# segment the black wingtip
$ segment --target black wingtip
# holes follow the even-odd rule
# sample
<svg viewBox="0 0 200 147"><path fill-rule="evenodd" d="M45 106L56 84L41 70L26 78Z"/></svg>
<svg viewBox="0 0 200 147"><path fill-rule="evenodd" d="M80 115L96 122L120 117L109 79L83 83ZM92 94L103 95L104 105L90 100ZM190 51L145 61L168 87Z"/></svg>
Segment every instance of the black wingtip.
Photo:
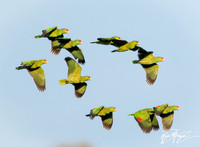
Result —
<svg viewBox="0 0 200 147"><path fill-rule="evenodd" d="M71 57L67 57L63 60L68 61L73 59Z"/></svg>
<svg viewBox="0 0 200 147"><path fill-rule="evenodd" d="M78 60L78 63L83 64L85 64L85 60Z"/></svg>

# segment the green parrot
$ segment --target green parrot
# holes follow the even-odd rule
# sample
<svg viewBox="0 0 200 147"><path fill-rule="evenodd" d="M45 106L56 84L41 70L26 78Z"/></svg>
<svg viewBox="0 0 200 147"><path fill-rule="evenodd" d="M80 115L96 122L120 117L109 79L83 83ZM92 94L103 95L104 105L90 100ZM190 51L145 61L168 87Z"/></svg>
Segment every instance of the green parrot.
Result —
<svg viewBox="0 0 200 147"><path fill-rule="evenodd" d="M148 108L146 109L144 109L128 115L131 116L131 115L134 116L135 119L140 127L144 133L150 133L152 129L154 130L158 130L159 128L159 126L157 118L156 118L154 109Z"/></svg>
<svg viewBox="0 0 200 147"><path fill-rule="evenodd" d="M65 28L61 29L57 29L57 26L49 28L48 28L44 30L42 30L42 34L40 35L35 36L35 38L47 37L49 40L54 40L56 38L63 38L64 37L63 34L68 33L69 33L69 30Z"/></svg>
<svg viewBox="0 0 200 147"><path fill-rule="evenodd" d="M170 130L171 126L172 126L174 114L174 110L179 110L179 106L168 106L168 104L163 104L165 105L159 105L155 107L154 106L154 110L158 113L156 114L159 115L162 119L163 129L167 131Z"/></svg>
<svg viewBox="0 0 200 147"><path fill-rule="evenodd" d="M40 91L44 91L45 89L45 76L44 71L41 67L41 65L45 64L46 62L47 64L47 60L45 59L41 59L43 60L33 60L25 61L21 63L21 66L17 67L16 66L16 70L27 69L29 73L32 77L37 87Z"/></svg>
<svg viewBox="0 0 200 147"><path fill-rule="evenodd" d="M82 41L81 40L77 40L71 41L71 39L69 38L63 38L61 39L56 39L51 42L51 47L52 45L51 52L56 55L59 54L59 53L61 49L62 48L66 49L68 51L72 54L75 59L78 59L78 63L83 64L85 63L85 59L81 49L76 45L82 44Z"/></svg>
<svg viewBox="0 0 200 147"><path fill-rule="evenodd" d="M164 58L162 57L155 57L154 58L153 53L152 51L148 52L142 48L140 47L138 51L138 54L139 60L136 60L132 61L134 65L135 64L141 64L144 69L146 72L146 80L149 85L153 85L157 77L159 66L155 63L159 62L164 61Z"/></svg>
<svg viewBox="0 0 200 147"><path fill-rule="evenodd" d="M97 38L97 41L91 42L90 43L102 44L103 45L108 45L112 44L112 41L116 40L120 40L120 37L116 36L114 36L110 38Z"/></svg>
<svg viewBox="0 0 200 147"><path fill-rule="evenodd" d="M76 61L69 57L66 57L65 60L68 66L68 79L65 79L59 80L59 82L61 85L70 84L74 85L75 89L75 95L77 98L81 98L85 92L86 91L87 83L84 82L92 79L91 78L90 76L81 76L81 69L82 71L81 67Z"/></svg>
<svg viewBox="0 0 200 147"><path fill-rule="evenodd" d="M113 122L113 117L112 112L116 111L116 108L114 107L109 107L105 108L104 106L100 106L100 107L95 108L90 111L90 114L85 115L91 119L94 119L95 116L100 116L102 121L103 127L108 130L110 130L112 126Z"/></svg>
<svg viewBox="0 0 200 147"><path fill-rule="evenodd" d="M110 44L119 48L110 52L122 52L130 50L134 51L138 50L138 46L136 45L139 45L139 41L134 41L128 42L125 40L115 40Z"/></svg>

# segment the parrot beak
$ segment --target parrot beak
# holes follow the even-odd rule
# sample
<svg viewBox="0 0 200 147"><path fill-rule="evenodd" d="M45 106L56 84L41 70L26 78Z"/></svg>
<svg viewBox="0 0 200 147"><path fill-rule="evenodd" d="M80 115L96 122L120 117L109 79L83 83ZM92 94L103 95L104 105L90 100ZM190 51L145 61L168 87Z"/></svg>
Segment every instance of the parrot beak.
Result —
<svg viewBox="0 0 200 147"><path fill-rule="evenodd" d="M178 105L177 108L178 111L180 109Z"/></svg>
<svg viewBox="0 0 200 147"><path fill-rule="evenodd" d="M79 40L79 44L82 44L82 42L83 41Z"/></svg>
<svg viewBox="0 0 200 147"><path fill-rule="evenodd" d="M162 58L162 61L164 61L164 58Z"/></svg>
<svg viewBox="0 0 200 147"><path fill-rule="evenodd" d="M47 63L47 60L45 58L44 62Z"/></svg>
<svg viewBox="0 0 200 147"><path fill-rule="evenodd" d="M114 106L114 111L118 111L117 110Z"/></svg>
<svg viewBox="0 0 200 147"><path fill-rule="evenodd" d="M91 80L91 77L89 76L88 80Z"/></svg>
<svg viewBox="0 0 200 147"><path fill-rule="evenodd" d="M66 33L69 33L69 31L70 30L66 29Z"/></svg>
<svg viewBox="0 0 200 147"><path fill-rule="evenodd" d="M137 45L139 45L139 41L137 41Z"/></svg>

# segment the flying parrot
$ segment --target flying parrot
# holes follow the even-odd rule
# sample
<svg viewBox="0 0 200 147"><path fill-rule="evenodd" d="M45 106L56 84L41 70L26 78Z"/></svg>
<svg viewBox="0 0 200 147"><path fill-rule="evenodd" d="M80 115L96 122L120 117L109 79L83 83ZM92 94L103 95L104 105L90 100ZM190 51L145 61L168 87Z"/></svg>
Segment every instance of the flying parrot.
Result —
<svg viewBox="0 0 200 147"><path fill-rule="evenodd" d="M142 48L140 47L138 51L138 54L139 60L136 60L132 61L134 65L135 64L141 64L144 69L146 72L146 80L149 85L153 85L157 77L159 66L155 63L159 62L164 61L164 58L162 57L155 57L154 58L153 53L152 51L148 52Z"/></svg>
<svg viewBox="0 0 200 147"><path fill-rule="evenodd" d="M173 122L174 110L179 110L179 106L168 106L168 104L163 104L165 105L159 105L155 107L154 108L155 111L157 115L159 115L162 119L163 129L167 131L170 130L171 127Z"/></svg>
<svg viewBox="0 0 200 147"><path fill-rule="evenodd" d="M112 44L112 41L116 40L120 40L120 37L116 36L114 36L110 38L97 38L97 41L91 42L90 43L102 44L103 45L108 45Z"/></svg>
<svg viewBox="0 0 200 147"><path fill-rule="evenodd" d="M62 85L68 84L72 84L75 88L75 95L77 98L81 98L85 92L86 91L87 83L85 81L91 80L91 77L89 76L81 76L81 69L82 71L81 67L76 61L69 57L66 57L65 60L67 64L68 68L68 78L66 79L59 80L59 83Z"/></svg>
<svg viewBox="0 0 200 147"><path fill-rule="evenodd" d="M114 52L122 52L130 50L134 51L138 50L138 46L136 45L139 45L139 41L134 41L128 42L125 40L116 40L112 41L111 45L118 47L118 49L111 51Z"/></svg>
<svg viewBox="0 0 200 147"><path fill-rule="evenodd" d="M43 60L33 60L25 61L21 63L21 66L17 67L16 66L16 70L27 69L29 73L32 77L37 87L40 91L44 91L45 89L45 76L44 71L41 67L41 65L45 64L46 62L47 64L47 60L45 59L41 59Z"/></svg>
<svg viewBox="0 0 200 147"><path fill-rule="evenodd" d="M140 127L144 133L150 133L152 129L154 130L158 130L159 128L158 120L157 119L155 115L154 109L148 108L146 109L144 109L128 115L130 116L134 116L135 119Z"/></svg>
<svg viewBox="0 0 200 147"><path fill-rule="evenodd" d="M59 39L56 39L51 42L51 47L52 45L51 52L56 55L59 54L60 50L63 48L70 52L76 60L77 59L78 59L78 63L83 64L85 63L85 59L81 49L76 45L82 44L82 41L80 40L73 40L73 41L69 38L63 38Z"/></svg>
<svg viewBox="0 0 200 147"><path fill-rule="evenodd" d="M113 116L112 112L116 111L116 108L114 107L107 107L105 108L104 106L100 106L100 107L95 108L90 111L90 114L85 115L91 119L94 119L95 116L100 116L102 121L103 126L105 129L110 130L112 126L113 122Z"/></svg>
<svg viewBox="0 0 200 147"><path fill-rule="evenodd" d="M40 35L35 36L35 38L47 37L49 40L54 40L56 38L63 38L64 37L63 34L68 33L69 33L69 30L65 28L61 29L57 29L57 26L49 28L48 28L44 30L42 30L42 34Z"/></svg>

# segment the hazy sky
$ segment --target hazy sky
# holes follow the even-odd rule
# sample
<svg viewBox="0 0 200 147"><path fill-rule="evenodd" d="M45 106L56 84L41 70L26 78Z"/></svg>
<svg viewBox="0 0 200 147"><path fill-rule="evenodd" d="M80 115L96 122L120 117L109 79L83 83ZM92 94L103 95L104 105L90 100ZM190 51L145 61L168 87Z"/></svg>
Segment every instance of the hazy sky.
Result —
<svg viewBox="0 0 200 147"><path fill-rule="evenodd" d="M199 117L200 112L199 108L200 100L200 70L199 66L200 40L200 17L199 0L123 0L119 1L115 0L103 0L99 1L89 0L78 0L74 1L64 0L32 0L28 1L22 0L11 0L2 2L0 12L1 23L0 32L1 47L0 62L1 70L0 74L1 80L0 89L0 147L51 147L56 144L61 143L75 143L83 141L87 142L95 147L131 147L135 146L140 147L148 146L161 147L174 147L179 146L184 147L200 145L200 138L193 138L181 143L172 140L164 144L161 144L161 136L166 132L162 129L161 118L158 118L160 125L160 131L153 131L149 134L144 134L139 127L134 118L127 115L145 108L150 108L162 104L176 105L180 106L180 110L175 112L175 116L172 129L178 129L178 135L182 135L186 132L190 131L190 136L200 136ZM82 45L79 46L82 50L85 56L86 64L82 66L82 75L90 75L92 80L87 82L88 84L87 91L81 99L77 99L74 94L74 87L71 85L59 85L58 80L66 78L68 69L66 64L64 58L68 56L72 57L67 51L62 50L60 54L56 56L50 52L50 41L44 38L35 40L34 36L41 34L41 30L58 25L59 28L69 28L69 33L65 37L82 40ZM128 41L136 40L140 41L140 46L149 51L153 51L155 56L160 56L164 57L165 61L159 63L159 71L157 79L153 86L149 86L146 82L146 77L145 72L140 65L136 65L132 64L132 60L137 60L137 53L130 51L119 53L110 53L116 48L112 46L106 46L89 43L96 40L99 37L109 37L113 36L118 36ZM45 72L46 82L46 92L39 92L32 79L26 70L16 71L15 67L19 66L22 61L32 60L47 59L48 63L42 66ZM84 116L93 108L103 105L107 107L114 106L118 109L114 114L114 122L111 130L107 131L103 127L99 116L92 120Z"/></svg>

